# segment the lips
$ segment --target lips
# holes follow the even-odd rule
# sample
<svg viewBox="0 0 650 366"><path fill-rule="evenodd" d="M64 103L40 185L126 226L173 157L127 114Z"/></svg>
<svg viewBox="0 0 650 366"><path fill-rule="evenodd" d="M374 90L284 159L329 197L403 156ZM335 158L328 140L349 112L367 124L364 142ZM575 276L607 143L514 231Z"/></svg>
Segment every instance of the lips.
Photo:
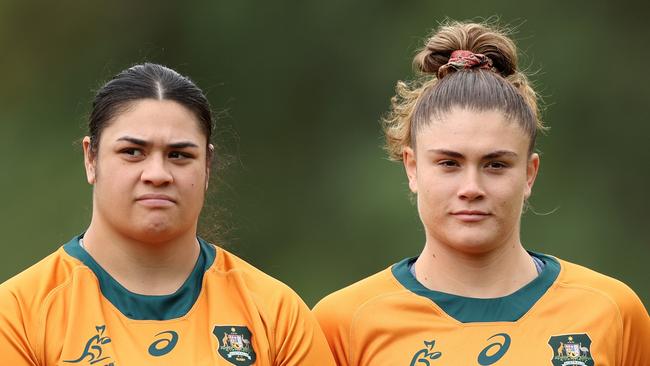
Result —
<svg viewBox="0 0 650 366"><path fill-rule="evenodd" d="M464 222L478 222L483 220L492 215L489 212L477 210L458 210L460 211L455 211L451 213L454 217Z"/></svg>
<svg viewBox="0 0 650 366"><path fill-rule="evenodd" d="M137 197L136 202L148 207L167 207L172 206L176 204L176 200L170 196L162 194L145 194Z"/></svg>

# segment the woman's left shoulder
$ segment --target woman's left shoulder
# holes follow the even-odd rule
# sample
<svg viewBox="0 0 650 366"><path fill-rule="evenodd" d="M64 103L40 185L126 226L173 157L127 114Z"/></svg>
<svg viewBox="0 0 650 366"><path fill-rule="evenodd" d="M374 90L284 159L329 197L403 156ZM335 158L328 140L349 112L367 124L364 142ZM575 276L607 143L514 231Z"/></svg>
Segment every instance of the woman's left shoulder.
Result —
<svg viewBox="0 0 650 366"><path fill-rule="evenodd" d="M614 303L622 313L639 313L643 315L648 316L647 312L638 295L625 283L615 278L586 267L562 259L558 259L561 266L561 270L557 282L560 287L579 289L590 292L597 296L605 297Z"/></svg>
<svg viewBox="0 0 650 366"><path fill-rule="evenodd" d="M302 301L295 291L281 281L267 274L263 271L240 257L218 246L215 261L211 269L214 273L220 277L227 277L245 287L254 295L261 296L268 300L281 298L288 299L297 299Z"/></svg>

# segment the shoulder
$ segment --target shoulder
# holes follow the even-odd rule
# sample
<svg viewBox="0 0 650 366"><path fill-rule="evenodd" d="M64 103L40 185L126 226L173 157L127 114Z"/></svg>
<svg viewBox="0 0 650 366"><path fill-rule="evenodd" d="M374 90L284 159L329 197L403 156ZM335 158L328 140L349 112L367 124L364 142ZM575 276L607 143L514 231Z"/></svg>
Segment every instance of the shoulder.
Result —
<svg viewBox="0 0 650 366"><path fill-rule="evenodd" d="M238 281L242 281L241 285L245 286L251 291L258 292L261 294L271 294L279 292L285 295L295 295L294 291L287 285L262 271L236 255L224 249L217 247L217 252L215 262L211 269L213 270L215 275L227 277L237 278Z"/></svg>
<svg viewBox="0 0 650 366"><path fill-rule="evenodd" d="M370 317L376 319L376 313L388 316L384 311L383 305L387 305L387 300L405 296L405 290L393 275L392 268L388 268L333 293L325 297L314 307L313 312L329 344L331 350L338 364L345 365L350 364L353 352L351 342L353 338L354 329L366 326L364 319Z"/></svg>
<svg viewBox="0 0 650 366"><path fill-rule="evenodd" d="M317 318L321 324L329 322L346 323L350 323L355 316L369 305L378 302L395 295L402 294L405 290L397 281L394 277L390 267L335 292L327 296L317 303L313 310Z"/></svg>
<svg viewBox="0 0 650 366"><path fill-rule="evenodd" d="M599 296L605 297L617 304L623 306L630 301L633 301L639 298L632 289L623 282L619 280L583 266L563 260L559 259L562 268L557 281L558 286L566 288L574 288L572 289L587 291Z"/></svg>
<svg viewBox="0 0 650 366"><path fill-rule="evenodd" d="M232 294L244 298L243 303L253 304L254 309L249 309L258 313L270 337L276 362L280 364L309 364L332 365L332 361L328 360L331 356L327 343L322 333L308 307L292 289L280 281L270 276L228 251L218 248L217 257L209 275L219 277L214 279L222 282Z"/></svg>
<svg viewBox="0 0 650 366"><path fill-rule="evenodd" d="M219 247L218 246L215 262L207 274L210 277L216 277L221 281L225 281L228 287L237 292L237 296L244 296L253 301L258 309L265 315L270 316L281 312L286 313L285 309L303 310L307 308L303 301L296 292L287 285L269 275L232 253Z"/></svg>
<svg viewBox="0 0 650 366"><path fill-rule="evenodd" d="M627 285L621 281L583 266L563 260L559 260L562 269L557 280L557 284L558 288L582 292L591 295L592 298L598 298L605 302L609 302L620 314L622 318L626 318L630 316L644 316L647 318L648 314L644 306L636 293Z"/></svg>
<svg viewBox="0 0 650 366"><path fill-rule="evenodd" d="M571 293L568 299L575 299L574 293L592 309L603 308L603 315L615 320L619 343L618 347L621 360L618 364L625 365L635 365L646 364L650 358L650 352L647 347L647 341L650 337L650 317L645 307L637 295L629 286L618 280L576 264L560 260L562 269L557 281L557 288ZM607 322L604 317L602 322Z"/></svg>
<svg viewBox="0 0 650 366"><path fill-rule="evenodd" d="M10 298L23 304L42 304L51 294L67 284L71 279L76 268L83 266L80 262L66 254L62 247L56 251L30 267L0 285L0 301L3 306Z"/></svg>
<svg viewBox="0 0 650 366"><path fill-rule="evenodd" d="M38 359L43 345L43 316L64 291L73 281L75 269L82 267L81 263L66 254L62 247L57 251L0 285L0 344L8 344L9 348L5 356L12 360L18 358L22 360L28 359L33 361Z"/></svg>

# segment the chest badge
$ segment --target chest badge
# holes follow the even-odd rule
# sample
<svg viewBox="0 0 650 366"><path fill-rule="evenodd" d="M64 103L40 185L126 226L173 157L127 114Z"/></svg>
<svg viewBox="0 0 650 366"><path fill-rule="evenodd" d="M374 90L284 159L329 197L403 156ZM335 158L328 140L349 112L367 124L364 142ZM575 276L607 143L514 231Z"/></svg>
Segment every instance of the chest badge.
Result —
<svg viewBox="0 0 650 366"><path fill-rule="evenodd" d="M217 350L220 356L232 364L238 366L250 366L256 361L256 354L253 348L252 341L252 335L248 327L242 326L229 326L214 326L212 333L217 339L219 343L219 347Z"/></svg>
<svg viewBox="0 0 650 366"><path fill-rule="evenodd" d="M592 358L590 346L591 346L591 340L585 332L580 334L572 334L553 336L549 339L548 343L553 351L553 357L551 361L553 366L594 366L594 359Z"/></svg>

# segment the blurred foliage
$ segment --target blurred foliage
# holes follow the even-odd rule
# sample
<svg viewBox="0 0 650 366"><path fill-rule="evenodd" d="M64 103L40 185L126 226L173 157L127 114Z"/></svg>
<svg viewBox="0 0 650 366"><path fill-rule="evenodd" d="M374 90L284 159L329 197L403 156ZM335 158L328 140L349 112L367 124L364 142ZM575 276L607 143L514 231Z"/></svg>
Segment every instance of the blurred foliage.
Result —
<svg viewBox="0 0 650 366"><path fill-rule="evenodd" d="M532 200L533 208L523 218L523 241L529 249L550 253L623 280L636 290L646 305L650 304L648 212L650 178L648 145L650 81L646 70L650 52L646 46L649 29L642 3L588 0L520 2L505 0L469 2L361 0L355 1L207 1L176 2L74 1L43 2L4 0L0 2L0 68L4 71L0 88L0 129L2 156L0 231L4 233L0 263L0 282L36 262L86 227L91 213L91 189L85 182L79 138L83 136L93 90L119 70L144 60L166 64L193 78L205 91L220 116L217 141L232 158L230 166L218 174L203 216L203 233L293 287L310 305L328 293L379 270L404 257L416 255L423 245L423 232L409 196L401 165L386 161L378 119L387 109L396 79L411 78L411 56L429 30L446 17L469 20L499 14L502 22L517 26L516 38L522 51L522 63L530 72L548 107L543 118L552 128L549 135L541 138L542 167ZM226 229L214 234L216 225Z"/></svg>

